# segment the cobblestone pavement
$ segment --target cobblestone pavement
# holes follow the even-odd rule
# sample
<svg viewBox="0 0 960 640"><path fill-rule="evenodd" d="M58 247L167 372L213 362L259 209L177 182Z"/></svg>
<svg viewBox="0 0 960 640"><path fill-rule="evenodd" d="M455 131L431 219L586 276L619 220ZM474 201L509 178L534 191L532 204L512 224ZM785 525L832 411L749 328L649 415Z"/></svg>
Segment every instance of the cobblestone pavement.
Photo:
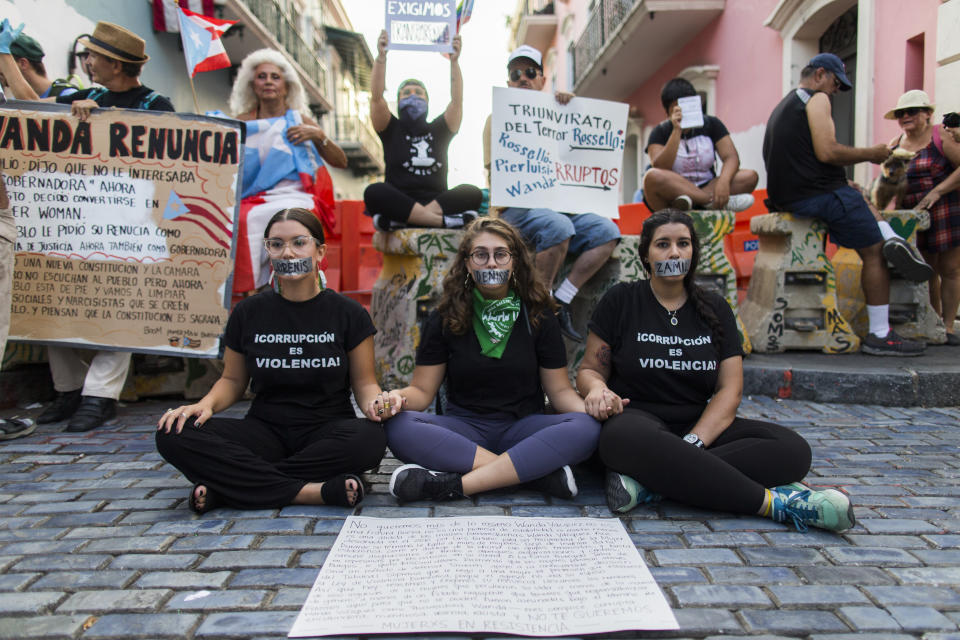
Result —
<svg viewBox="0 0 960 640"><path fill-rule="evenodd" d="M189 484L154 451L152 425L167 403L143 402L122 408L117 422L84 435L64 433L62 424L45 426L29 437L0 445L0 638L284 638L345 518L350 512L377 517L483 515L608 517L598 475L587 477L575 501L559 501L529 492L504 492L449 504L398 506L385 487L396 461L388 457L377 472L368 475L374 489L358 509L294 506L279 510L242 512L222 508L197 518L185 507ZM640 636L702 638L724 634L784 637L960 638L960 409L882 408L754 398L744 401L741 415L773 420L797 429L813 444L814 464L809 483L844 487L856 502L858 526L842 536L816 531L800 534L764 519L707 512L668 502L635 510L622 519L676 613L682 630L671 634L647 633ZM202 589L212 593L203 599L189 597ZM244 405L229 412L242 415Z"/></svg>

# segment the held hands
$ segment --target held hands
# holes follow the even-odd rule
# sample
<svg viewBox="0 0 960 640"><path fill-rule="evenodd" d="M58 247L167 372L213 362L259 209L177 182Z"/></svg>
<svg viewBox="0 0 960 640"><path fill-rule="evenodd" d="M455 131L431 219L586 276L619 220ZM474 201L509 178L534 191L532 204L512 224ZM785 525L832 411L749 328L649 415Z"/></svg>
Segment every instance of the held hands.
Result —
<svg viewBox="0 0 960 640"><path fill-rule="evenodd" d="M555 94L555 98L558 103L562 105L568 104L576 95L568 92L557 91Z"/></svg>
<svg viewBox="0 0 960 640"><path fill-rule="evenodd" d="M90 115L91 111L99 106L94 100L86 99L78 100L71 103L71 115L78 117L81 122L87 121Z"/></svg>
<svg viewBox="0 0 960 640"><path fill-rule="evenodd" d="M679 105L675 105L671 110L669 119L673 127L673 131L682 131L681 125L682 117L682 110Z"/></svg>
<svg viewBox="0 0 960 640"><path fill-rule="evenodd" d="M585 410L587 414L596 419L602 421L608 418L622 413L625 406L629 404L630 400L619 396L605 386L603 387L596 387L589 392L584 400Z"/></svg>
<svg viewBox="0 0 960 640"><path fill-rule="evenodd" d="M189 418L196 417L195 423L197 427L201 426L212 416L213 412L209 407L200 403L184 406L174 409L169 409L163 414L158 422L158 431L163 431L168 434L173 428L178 435L181 431Z"/></svg>
<svg viewBox="0 0 960 640"><path fill-rule="evenodd" d="M321 144L327 138L324 132L320 127L307 124L302 124L290 127L287 132L287 139L293 144L299 144L312 141Z"/></svg>
<svg viewBox="0 0 960 640"><path fill-rule="evenodd" d="M395 391L383 391L376 396L375 399L368 404L365 410L366 417L375 422L384 422L388 419L400 413L403 409L406 399Z"/></svg>
<svg viewBox="0 0 960 640"><path fill-rule="evenodd" d="M24 28L24 23L21 23L18 28L13 28L8 19L5 18L0 25L0 54L10 54L10 44L20 35Z"/></svg>

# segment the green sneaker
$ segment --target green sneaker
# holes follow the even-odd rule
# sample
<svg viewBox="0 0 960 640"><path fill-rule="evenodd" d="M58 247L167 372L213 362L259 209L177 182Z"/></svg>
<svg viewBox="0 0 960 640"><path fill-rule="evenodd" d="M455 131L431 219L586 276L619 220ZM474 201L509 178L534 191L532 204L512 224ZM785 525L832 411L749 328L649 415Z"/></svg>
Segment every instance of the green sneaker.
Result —
<svg viewBox="0 0 960 640"><path fill-rule="evenodd" d="M808 525L836 532L840 532L853 527L856 523L853 507L848 497L836 489L812 490L799 482L772 488L773 502L770 518L778 522L791 522L800 533L807 531Z"/></svg>
<svg viewBox="0 0 960 640"><path fill-rule="evenodd" d="M627 475L608 470L606 476L606 497L608 508L615 513L626 513L640 504L646 504L660 501L663 496L651 492L644 487L631 477Z"/></svg>

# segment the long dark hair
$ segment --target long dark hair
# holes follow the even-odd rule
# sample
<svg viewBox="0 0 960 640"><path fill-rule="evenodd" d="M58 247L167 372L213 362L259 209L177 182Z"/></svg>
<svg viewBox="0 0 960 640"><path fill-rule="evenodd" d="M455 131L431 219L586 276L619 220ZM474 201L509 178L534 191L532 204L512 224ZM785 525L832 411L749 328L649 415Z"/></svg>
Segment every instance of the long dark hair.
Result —
<svg viewBox="0 0 960 640"><path fill-rule="evenodd" d="M683 224L689 231L691 238L692 252L690 268L683 280L683 285L689 297L693 302L697 315L707 324L715 341L719 341L723 336L723 329L714 311L705 298L705 292L696 284L695 277L701 254L700 243L695 228L694 222L690 215L677 209L665 208L654 213L643 223L639 247L639 257L642 265L649 278L653 274L648 258L649 249L656 229L663 225L673 223Z"/></svg>
<svg viewBox="0 0 960 640"><path fill-rule="evenodd" d="M466 266L473 243L477 236L483 233L492 233L505 241L512 256L513 273L511 277L511 286L523 302L532 326L537 327L542 316L555 308L551 293L537 278L532 255L520 234L512 225L498 218L480 217L468 225L453 262L443 280L443 292L438 306L445 328L455 335L462 335L472 328L474 282L470 276Z"/></svg>
<svg viewBox="0 0 960 640"><path fill-rule="evenodd" d="M315 214L311 211L303 208L287 208L279 211L271 217L264 231L264 239L268 238L271 228L275 223L288 220L297 222L306 227L312 236L319 241L320 244L325 244L325 238L322 224Z"/></svg>

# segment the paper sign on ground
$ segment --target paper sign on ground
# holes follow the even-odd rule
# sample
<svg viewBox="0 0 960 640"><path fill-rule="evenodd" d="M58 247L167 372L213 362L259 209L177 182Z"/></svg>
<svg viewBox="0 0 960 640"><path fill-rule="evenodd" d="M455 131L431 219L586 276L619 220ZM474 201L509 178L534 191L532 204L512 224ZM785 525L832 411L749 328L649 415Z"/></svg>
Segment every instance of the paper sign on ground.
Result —
<svg viewBox="0 0 960 640"><path fill-rule="evenodd" d="M702 107L702 102L700 96L690 96L686 97L682 97L678 99L678 105L681 109L682 116L680 125L682 129L689 129L702 127L704 122Z"/></svg>
<svg viewBox="0 0 960 640"><path fill-rule="evenodd" d="M576 97L566 105L559 104L552 94L526 89L494 88L491 124L491 206L538 208L543 207L567 213L594 213L611 218L617 218L622 179L622 164L628 106L622 103Z"/></svg>
<svg viewBox="0 0 960 640"><path fill-rule="evenodd" d="M193 115L127 110L96 110L84 124L72 117L68 106L9 102L0 111L0 161L17 230L10 339L34 343L119 348L132 351L216 358L227 313L229 282L232 273L238 181L242 156L241 123Z"/></svg>
<svg viewBox="0 0 960 640"><path fill-rule="evenodd" d="M318 635L444 632L499 633L533 636L573 635L638 629L655 630L679 628L676 619L641 557L618 519L576 518L486 517L380 519L368 517L347 518L288 637L305 637Z"/></svg>
<svg viewBox="0 0 960 640"><path fill-rule="evenodd" d="M388 34L389 49L396 50L435 51L449 53L453 51L452 40L456 32L456 9L455 0L387 0L385 10L385 27Z"/></svg>

